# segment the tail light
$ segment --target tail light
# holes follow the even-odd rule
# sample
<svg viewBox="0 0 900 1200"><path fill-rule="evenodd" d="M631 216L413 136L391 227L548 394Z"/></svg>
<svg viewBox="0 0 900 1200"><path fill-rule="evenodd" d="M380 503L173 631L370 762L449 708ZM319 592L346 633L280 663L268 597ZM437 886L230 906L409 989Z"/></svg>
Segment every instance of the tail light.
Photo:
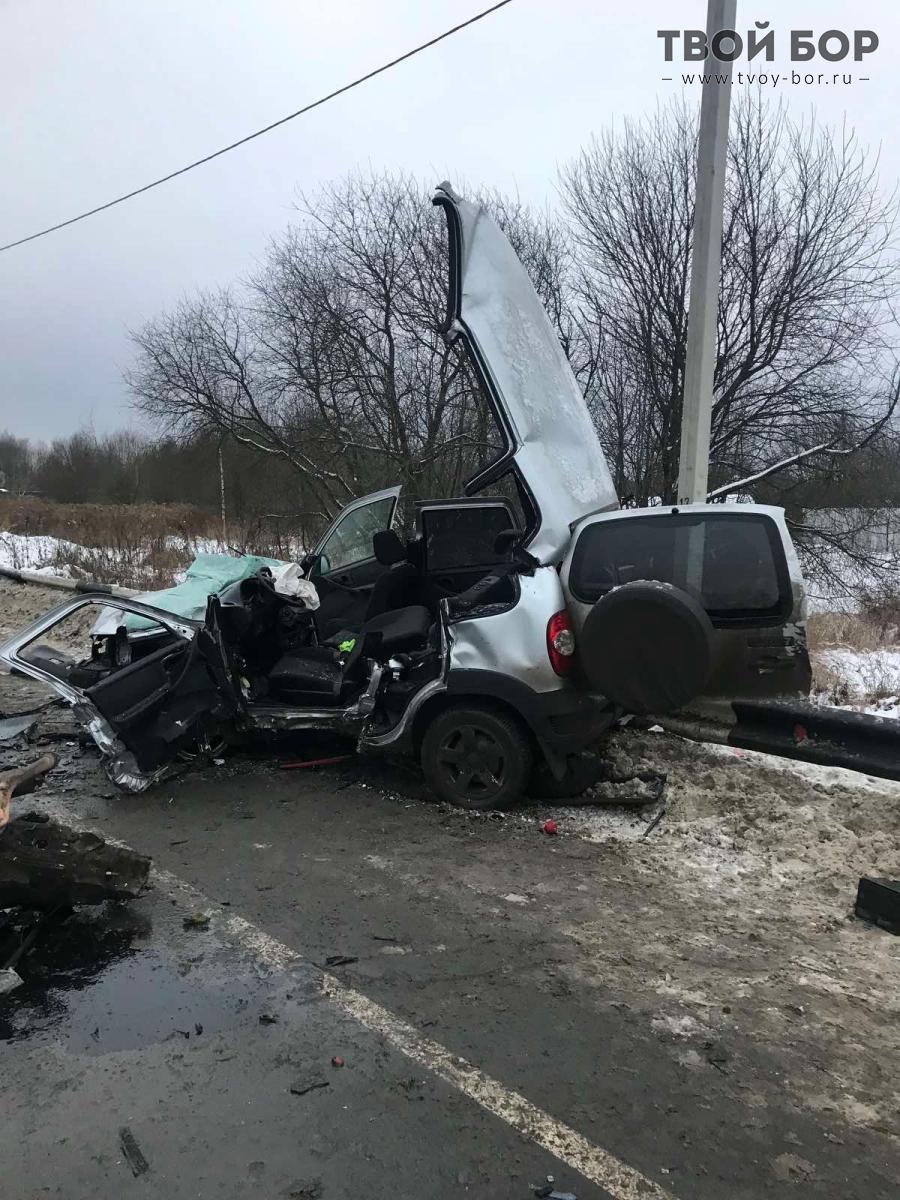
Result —
<svg viewBox="0 0 900 1200"><path fill-rule="evenodd" d="M574 665L575 637L567 611L562 609L551 617L547 626L547 649L551 665L555 673L560 676L568 674Z"/></svg>

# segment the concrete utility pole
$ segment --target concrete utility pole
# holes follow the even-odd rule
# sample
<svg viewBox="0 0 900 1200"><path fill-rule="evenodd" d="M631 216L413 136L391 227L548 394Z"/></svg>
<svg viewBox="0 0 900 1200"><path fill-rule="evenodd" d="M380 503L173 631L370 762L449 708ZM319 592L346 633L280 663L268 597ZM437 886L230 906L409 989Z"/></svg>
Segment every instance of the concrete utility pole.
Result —
<svg viewBox="0 0 900 1200"><path fill-rule="evenodd" d="M678 487L678 504L703 503L707 494L712 395L716 345L716 324L721 263L724 185L733 63L716 60L712 50L713 37L721 30L735 30L737 0L708 0L707 45L711 48L702 69L713 77L703 85L697 163L693 248ZM729 84L717 83L716 73L729 75Z"/></svg>
<svg viewBox="0 0 900 1200"><path fill-rule="evenodd" d="M220 489L220 509L222 536L222 551L227 552L228 539L227 537L226 504L225 477L223 456L222 441L220 438L217 451Z"/></svg>

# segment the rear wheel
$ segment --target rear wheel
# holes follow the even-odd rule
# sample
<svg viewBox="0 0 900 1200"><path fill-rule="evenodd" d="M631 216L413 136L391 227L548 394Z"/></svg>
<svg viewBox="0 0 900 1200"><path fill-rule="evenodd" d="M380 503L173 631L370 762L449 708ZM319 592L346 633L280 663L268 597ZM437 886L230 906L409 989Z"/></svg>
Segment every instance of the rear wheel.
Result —
<svg viewBox="0 0 900 1200"><path fill-rule="evenodd" d="M531 771L533 756L528 739L515 718L501 711L480 706L461 706L446 709L438 715L427 729L421 745L421 764L427 783L440 798L460 807L480 811L510 807L520 798Z"/></svg>

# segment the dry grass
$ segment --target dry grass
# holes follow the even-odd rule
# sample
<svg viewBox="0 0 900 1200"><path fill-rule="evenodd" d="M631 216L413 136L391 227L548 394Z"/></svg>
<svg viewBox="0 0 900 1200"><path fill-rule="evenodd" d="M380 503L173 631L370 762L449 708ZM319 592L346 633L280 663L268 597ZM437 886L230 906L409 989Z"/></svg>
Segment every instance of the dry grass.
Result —
<svg viewBox="0 0 900 1200"><path fill-rule="evenodd" d="M898 684L897 670L893 662L886 661L884 652L898 650L898 626L892 618L897 611L896 604L881 604L876 608L853 614L831 613L815 614L808 619L808 642L814 677L814 691L831 704L872 704L897 694ZM850 650L861 656L856 673L855 688L851 688L846 680L828 661L827 651Z"/></svg>
<svg viewBox="0 0 900 1200"><path fill-rule="evenodd" d="M810 615L807 625L809 647L811 654L827 649L844 647L863 652L869 652L889 647L893 642L887 639L883 626L867 612L846 614L838 613L823 613Z"/></svg>
<svg viewBox="0 0 900 1200"><path fill-rule="evenodd" d="M297 559L302 552L289 520L255 520L251 526L228 525L226 546L221 543L221 523L215 515L185 504L138 504L134 505L62 504L36 498L0 497L0 529L13 534L50 537L59 543L53 553L51 565L79 577L146 590L170 586L178 570L183 570L199 551L227 550L232 553L253 553L280 559Z"/></svg>
<svg viewBox="0 0 900 1200"><path fill-rule="evenodd" d="M186 540L216 536L216 521L212 515L187 504L147 504L125 505L89 504L63 504L32 497L1 497L0 502L0 528L15 533L50 536L93 548L128 549L137 544L163 546L171 536L180 536Z"/></svg>

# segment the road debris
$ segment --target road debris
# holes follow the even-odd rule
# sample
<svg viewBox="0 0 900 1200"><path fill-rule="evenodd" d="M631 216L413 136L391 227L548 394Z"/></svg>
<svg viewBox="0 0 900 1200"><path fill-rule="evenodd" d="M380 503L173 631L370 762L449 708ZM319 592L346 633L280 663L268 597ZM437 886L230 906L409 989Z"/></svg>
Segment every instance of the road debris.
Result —
<svg viewBox="0 0 900 1200"><path fill-rule="evenodd" d="M0 742L4 743L11 742L20 737L27 741L37 725L37 718L33 715L18 715L0 719Z"/></svg>
<svg viewBox="0 0 900 1200"><path fill-rule="evenodd" d="M0 996L7 994L23 984L21 976L11 967L0 969Z"/></svg>
<svg viewBox="0 0 900 1200"><path fill-rule="evenodd" d="M708 1063L723 1074L727 1074L728 1070L727 1066L731 1057L729 1053L722 1044L713 1040L710 1040L705 1043L706 1059Z"/></svg>
<svg viewBox="0 0 900 1200"><path fill-rule="evenodd" d="M900 881L883 878L862 877L859 882L855 907L855 915L895 935L900 935Z"/></svg>
<svg viewBox="0 0 900 1200"><path fill-rule="evenodd" d="M0 908L21 906L46 911L79 904L98 904L108 900L135 899L147 886L151 860L130 850L110 845L97 835L73 830L51 821L42 814L32 813L9 821L0 837Z"/></svg>
<svg viewBox="0 0 900 1200"><path fill-rule="evenodd" d="M323 1075L319 1072L312 1072L298 1078L297 1080L290 1084L289 1090L291 1094L298 1096L303 1096L314 1090L323 1089L330 1086L330 1081Z"/></svg>
<svg viewBox="0 0 900 1200"><path fill-rule="evenodd" d="M9 822L12 798L17 794L22 795L31 792L47 772L53 769L59 763L55 754L46 754L23 767L0 772L0 831Z"/></svg>
<svg viewBox="0 0 900 1200"><path fill-rule="evenodd" d="M331 1065L336 1068L344 1067L345 1063L344 1058L338 1055L334 1055L331 1060Z"/></svg>
<svg viewBox="0 0 900 1200"><path fill-rule="evenodd" d="M664 803L648 825L641 836L641 840L646 840L649 836L662 820L666 813L666 807Z"/></svg>
<svg viewBox="0 0 900 1200"><path fill-rule="evenodd" d="M319 1200L323 1195L323 1187L321 1179L315 1178L309 1180L297 1182L291 1185L284 1194L285 1200Z"/></svg>
<svg viewBox="0 0 900 1200"><path fill-rule="evenodd" d="M189 915L183 918L183 928L187 930L193 929L204 930L209 928L211 918L209 914L201 912L197 912Z"/></svg>
<svg viewBox="0 0 900 1200"><path fill-rule="evenodd" d="M149 1164L140 1148L134 1135L128 1127L122 1127L119 1132L119 1138L122 1151L131 1168L133 1175L137 1177L149 1171Z"/></svg>
<svg viewBox="0 0 900 1200"><path fill-rule="evenodd" d="M542 826L542 829L545 834L549 836L555 836L558 832L558 825L556 821L551 818L545 821Z"/></svg>
<svg viewBox="0 0 900 1200"><path fill-rule="evenodd" d="M576 803L587 804L646 805L660 800L665 792L666 782L665 776L654 772L636 772L625 778L617 777L599 781L585 793L584 798L576 798Z"/></svg>
<svg viewBox="0 0 900 1200"><path fill-rule="evenodd" d="M350 965L359 961L357 956L341 954L332 954L325 958L325 967L337 967Z"/></svg>
<svg viewBox="0 0 900 1200"><path fill-rule="evenodd" d="M276 1015L265 1012L260 1014L258 1020L260 1025L272 1025L278 1023L279 1019L277 1015Z"/></svg>
<svg viewBox="0 0 900 1200"><path fill-rule="evenodd" d="M307 760L282 762L279 767L283 770L300 769L331 765L346 761L353 756L345 754L344 755L325 757Z"/></svg>

